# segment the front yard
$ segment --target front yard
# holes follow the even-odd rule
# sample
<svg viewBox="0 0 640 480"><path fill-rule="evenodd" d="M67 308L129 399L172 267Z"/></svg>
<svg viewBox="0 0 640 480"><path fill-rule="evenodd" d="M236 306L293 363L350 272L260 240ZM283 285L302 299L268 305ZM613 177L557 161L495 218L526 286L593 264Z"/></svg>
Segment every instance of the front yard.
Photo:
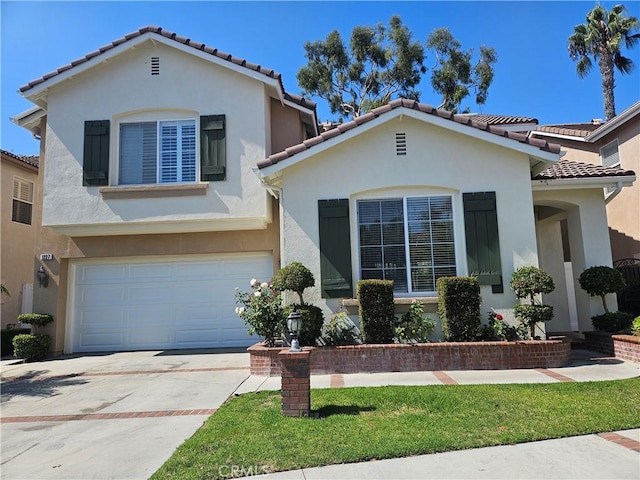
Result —
<svg viewBox="0 0 640 480"><path fill-rule="evenodd" d="M211 417L195 435L184 443L152 478L211 479L270 472L341 463L346 463L523 442L640 427L640 377L627 380L598 382L548 384L401 386L370 388L318 389L311 391L312 418L286 418L281 415L280 393L272 391L253 393L231 399Z"/></svg>

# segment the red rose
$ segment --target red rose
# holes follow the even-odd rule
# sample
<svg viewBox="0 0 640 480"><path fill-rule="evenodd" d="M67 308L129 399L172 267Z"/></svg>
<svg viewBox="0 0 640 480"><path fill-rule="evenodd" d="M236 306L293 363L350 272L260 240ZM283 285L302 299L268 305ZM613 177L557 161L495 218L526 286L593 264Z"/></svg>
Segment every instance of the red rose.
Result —
<svg viewBox="0 0 640 480"><path fill-rule="evenodd" d="M503 320L503 316L501 314L497 314L496 317L497 320L501 321Z"/></svg>

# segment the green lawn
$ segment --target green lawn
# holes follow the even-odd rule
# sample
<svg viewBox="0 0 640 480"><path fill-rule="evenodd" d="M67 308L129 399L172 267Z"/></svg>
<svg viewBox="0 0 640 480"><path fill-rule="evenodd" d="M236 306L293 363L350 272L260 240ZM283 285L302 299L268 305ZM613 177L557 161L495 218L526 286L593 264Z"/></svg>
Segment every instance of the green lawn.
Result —
<svg viewBox="0 0 640 480"><path fill-rule="evenodd" d="M370 388L319 389L311 392L313 418L286 418L281 415L279 392L258 392L230 399L188 440L174 454L152 478L211 479L237 476L238 470L244 468L244 474L270 472L331 464L345 463L505 444L640 427L640 378L619 381L514 385L397 386Z"/></svg>

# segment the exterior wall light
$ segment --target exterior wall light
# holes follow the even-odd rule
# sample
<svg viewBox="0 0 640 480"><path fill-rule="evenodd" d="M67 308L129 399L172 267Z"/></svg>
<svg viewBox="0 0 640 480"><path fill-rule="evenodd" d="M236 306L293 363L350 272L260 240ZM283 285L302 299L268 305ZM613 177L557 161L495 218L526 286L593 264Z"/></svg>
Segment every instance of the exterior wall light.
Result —
<svg viewBox="0 0 640 480"><path fill-rule="evenodd" d="M41 263L40 267L37 272L36 276L39 283L40 287L47 288L49 279L49 276Z"/></svg>
<svg viewBox="0 0 640 480"><path fill-rule="evenodd" d="M292 337L291 344L289 351L292 352L300 352L302 351L299 344L298 338L298 334L300 330L302 321L301 316L294 308L292 312L288 315L287 320L287 325Z"/></svg>

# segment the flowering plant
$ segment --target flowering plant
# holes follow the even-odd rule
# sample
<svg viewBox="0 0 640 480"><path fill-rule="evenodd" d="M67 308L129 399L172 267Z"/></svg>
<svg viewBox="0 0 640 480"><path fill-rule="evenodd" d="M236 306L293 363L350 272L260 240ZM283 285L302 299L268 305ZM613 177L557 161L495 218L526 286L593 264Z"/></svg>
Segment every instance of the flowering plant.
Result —
<svg viewBox="0 0 640 480"><path fill-rule="evenodd" d="M271 283L264 282L260 283L257 279L252 279L250 285L252 290L249 292L242 292L236 289L235 298L238 306L235 311L249 326L248 331L249 334L257 334L265 338L265 346L270 347L275 346L275 342L276 338L280 337L283 330L285 322L280 292L273 288Z"/></svg>
<svg viewBox="0 0 640 480"><path fill-rule="evenodd" d="M435 321L424 315L424 308L422 302L413 298L409 309L400 319L395 329L396 339L399 343L410 343L414 342L421 343L426 343L430 341L430 336L433 332L435 328Z"/></svg>
<svg viewBox="0 0 640 480"><path fill-rule="evenodd" d="M527 338L527 327L521 324L515 327L507 323L504 319L502 315L492 310L489 314L488 336L490 340L509 341L521 340Z"/></svg>

